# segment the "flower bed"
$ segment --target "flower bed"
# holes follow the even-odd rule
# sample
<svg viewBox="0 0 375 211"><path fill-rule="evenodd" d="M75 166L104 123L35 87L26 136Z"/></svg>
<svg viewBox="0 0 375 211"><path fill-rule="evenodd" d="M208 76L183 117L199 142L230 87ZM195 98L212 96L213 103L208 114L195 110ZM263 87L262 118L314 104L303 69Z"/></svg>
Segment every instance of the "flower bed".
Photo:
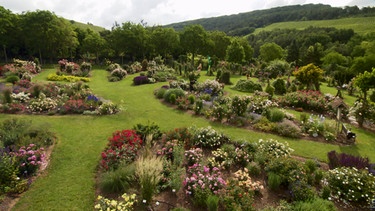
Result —
<svg viewBox="0 0 375 211"><path fill-rule="evenodd" d="M289 148L287 143L283 144L275 140L260 140L254 143L231 141L221 145L214 145L218 148L212 150L212 145L208 144L202 145L194 141L203 137L219 137L220 133L212 128L179 128L165 132L163 138L152 139L148 137L147 144L138 149L134 161L118 157L117 164L134 162L138 172L143 168L156 170L156 166L162 162L162 168L158 167L162 173L162 177L153 176L148 179L144 177L144 172L141 180L137 179L138 175L131 181L141 183L122 190L121 194L132 195L132 207L128 210L151 209L163 210L182 207L192 210L213 207L219 207L225 210L240 210L245 207L249 210L266 207L259 207L263 194L270 194L274 192L282 196L276 200L288 199L290 203L286 205L280 200L281 206L287 206L291 209L301 206L315 206L314 203L319 203L322 209L334 210L334 205L330 200L337 200L345 203L349 206L368 206L370 201L375 195L374 189L375 177L364 170L338 168L324 173L316 161L310 160L303 162L294 159L290 156L293 149ZM103 207L103 196L108 197L100 190L96 208ZM113 204L125 204L128 200L113 201ZM106 163L110 166L104 170L112 172L111 163ZM150 166L145 164L143 160L155 164ZM113 142L110 137L110 145L123 142ZM209 143L210 138L199 141ZM142 158L142 165L136 160ZM112 183L116 183L117 179L113 178ZM274 205L279 202L272 201ZM108 203L112 199L106 199ZM324 189L320 188L325 184ZM117 137L117 133L112 137ZM99 171L99 175L104 173ZM343 181L345 185L340 185Z"/></svg>

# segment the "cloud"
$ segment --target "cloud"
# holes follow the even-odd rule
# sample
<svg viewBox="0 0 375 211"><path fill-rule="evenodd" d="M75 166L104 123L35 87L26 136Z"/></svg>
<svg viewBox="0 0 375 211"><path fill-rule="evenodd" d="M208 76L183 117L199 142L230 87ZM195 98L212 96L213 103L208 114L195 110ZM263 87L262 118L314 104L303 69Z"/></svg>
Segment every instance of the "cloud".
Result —
<svg viewBox="0 0 375 211"><path fill-rule="evenodd" d="M174 0L87 0L83 1L75 0L0 0L0 4L5 8L10 10L15 13L20 13L24 11L47 10L54 12L58 16L63 17L67 19L85 23L89 22L95 25L103 26L109 30L115 22L122 23L128 21L138 23L142 20L150 25L162 25L201 18L235 14L244 12L288 5L315 3L329 4L335 6L358 5L359 7L368 6L375 6L374 0L313 0L252 0L248 1L238 0L225 1L221 0L190 0L188 1Z"/></svg>

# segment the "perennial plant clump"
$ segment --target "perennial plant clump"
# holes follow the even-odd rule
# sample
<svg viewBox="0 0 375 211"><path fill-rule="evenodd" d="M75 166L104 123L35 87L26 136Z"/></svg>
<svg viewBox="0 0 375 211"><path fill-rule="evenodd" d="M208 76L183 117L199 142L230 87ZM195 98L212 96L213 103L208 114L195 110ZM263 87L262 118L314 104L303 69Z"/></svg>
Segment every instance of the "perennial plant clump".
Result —
<svg viewBox="0 0 375 211"><path fill-rule="evenodd" d="M197 128L191 128L192 131L194 131L193 141L196 146L211 148L219 147L223 144L229 141L228 137L212 128L213 127L207 126L209 127Z"/></svg>
<svg viewBox="0 0 375 211"><path fill-rule="evenodd" d="M223 178L219 169L215 167L212 168L212 169L206 166L202 166L199 164L195 164L193 165L188 167L187 173L187 177L185 179L183 183L186 189L185 193L188 195L194 195L194 194L198 189L203 190L207 189L209 190L214 194L218 194L222 188L226 187L226 182Z"/></svg>
<svg viewBox="0 0 375 211"><path fill-rule="evenodd" d="M106 170L112 169L116 169L120 162L130 163L130 162L135 160L137 154L142 145L142 139L138 136L134 130L123 130L114 132L111 138L109 138L109 142L107 148L101 154L102 159L101 162L101 167Z"/></svg>
<svg viewBox="0 0 375 211"><path fill-rule="evenodd" d="M100 195L97 198L98 203L94 206L95 210L104 211L110 210L113 211L132 211L134 208L134 206L137 202L136 194L133 194L129 195L126 193L124 193L121 197L124 201L111 200L104 197Z"/></svg>
<svg viewBox="0 0 375 211"><path fill-rule="evenodd" d="M331 191L332 198L343 201L346 203L350 202L354 202L358 203L363 206L368 206L375 197L375 176L371 174L366 170L359 170L353 167L340 167L329 171L323 183L324 185L328 185Z"/></svg>

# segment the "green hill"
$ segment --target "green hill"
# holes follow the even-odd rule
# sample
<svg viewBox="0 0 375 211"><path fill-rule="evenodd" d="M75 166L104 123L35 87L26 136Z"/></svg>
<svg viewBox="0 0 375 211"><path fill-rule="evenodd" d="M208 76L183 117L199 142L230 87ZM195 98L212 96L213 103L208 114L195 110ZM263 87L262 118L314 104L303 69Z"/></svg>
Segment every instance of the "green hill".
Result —
<svg viewBox="0 0 375 211"><path fill-rule="evenodd" d="M255 29L265 27L272 24L290 21L321 20L332 20L344 18L363 17L368 17L375 16L375 7L365 7L360 9L356 6L342 8L338 7L331 7L330 5L316 4L307 4L303 5L297 5L278 7L262 10L258 10L249 12L230 15L192 20L167 25L164 27L171 27L178 31L183 29L186 25L199 24L203 26L206 30L211 31L215 30L222 31L233 36L243 36L252 33ZM365 23L369 24L371 22L365 22ZM306 22L302 22L304 25Z"/></svg>
<svg viewBox="0 0 375 211"><path fill-rule="evenodd" d="M70 20L70 23L72 23L73 27L78 28L80 28L84 30L89 29L90 29L95 32L99 33L100 31L104 31L105 29L104 27L96 26L90 23L84 24L86 23L77 22L73 20Z"/></svg>
<svg viewBox="0 0 375 211"><path fill-rule="evenodd" d="M375 24L369 24L371 23L375 23L375 17L359 17L357 18L345 18L330 20L326 20L304 21L297 21L287 22L275 23L270 25L263 28L257 28L254 33L256 34L262 31L271 31L275 29L295 29L302 30L307 28L311 26L316 27L333 27L339 29L353 29L357 33L362 35L368 33L375 32Z"/></svg>

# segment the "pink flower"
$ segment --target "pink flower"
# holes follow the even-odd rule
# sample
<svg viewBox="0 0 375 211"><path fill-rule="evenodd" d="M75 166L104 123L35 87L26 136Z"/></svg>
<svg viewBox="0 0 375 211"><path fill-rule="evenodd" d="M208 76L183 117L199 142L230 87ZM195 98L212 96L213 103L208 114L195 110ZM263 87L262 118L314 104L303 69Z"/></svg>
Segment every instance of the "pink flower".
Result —
<svg viewBox="0 0 375 211"><path fill-rule="evenodd" d="M204 166L203 169L204 167L204 172L207 173L208 173L210 169L209 168L209 167Z"/></svg>

